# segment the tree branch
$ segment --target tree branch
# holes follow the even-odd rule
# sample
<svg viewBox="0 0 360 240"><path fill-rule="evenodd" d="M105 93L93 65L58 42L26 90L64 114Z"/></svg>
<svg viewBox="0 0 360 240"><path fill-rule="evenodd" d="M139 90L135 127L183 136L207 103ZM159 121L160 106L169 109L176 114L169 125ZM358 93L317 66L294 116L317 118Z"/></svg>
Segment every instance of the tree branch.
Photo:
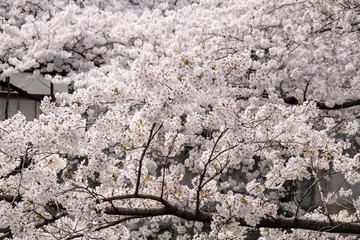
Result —
<svg viewBox="0 0 360 240"><path fill-rule="evenodd" d="M118 220L107 223L96 228L94 231L100 231L104 229L109 228L126 221L139 218L140 217L134 216L136 217L128 217L122 218ZM81 237L85 236L84 235L83 233L79 233L79 234L72 235L64 239L64 240L68 240L75 239Z"/></svg>
<svg viewBox="0 0 360 240"><path fill-rule="evenodd" d="M160 197L154 196L155 195L141 194L129 194L131 195L126 195L114 196L102 199L97 202L108 202L116 200L134 199L147 199L156 201L161 203L165 206L169 207L170 205L167 201Z"/></svg>
<svg viewBox="0 0 360 240"><path fill-rule="evenodd" d="M151 142L160 129L161 129L162 125L162 124L160 125L158 129L154 132L155 126L156 128L156 123L154 123L150 131L150 134L147 142L146 145L145 145L139 161L139 166L137 176L137 178L135 190L135 195L138 195L139 187L140 187L140 183L142 168L143 159L144 159L146 152L149 147L151 143Z"/></svg>
<svg viewBox="0 0 360 240"><path fill-rule="evenodd" d="M360 224L358 223L334 221L331 222L298 218L263 218L258 225L254 226L249 225L243 218L237 218L236 220L240 225L245 227L268 228L295 229L312 230L322 232L337 233L360 234ZM173 215L184 219L210 223L213 217L210 213L200 212L199 214L195 211L190 210L176 206L172 206L168 208L167 207L150 209L146 208L106 208L104 212L110 215L125 215L136 216L151 217L167 215Z"/></svg>
<svg viewBox="0 0 360 240"><path fill-rule="evenodd" d="M45 226L56 221L61 218L69 214L67 212L63 212L59 214L60 215L55 216L50 219L44 221L35 225L35 229L36 227L37 229ZM11 230L9 229L6 233L0 236L0 240L2 240L4 239L12 236Z"/></svg>
<svg viewBox="0 0 360 240"><path fill-rule="evenodd" d="M8 177L13 176L19 173L21 173L22 170L29 167L31 165L32 161L32 159L27 157L28 156L22 156L20 162L18 166L10 172L4 176L0 176L0 179L10 178Z"/></svg>
<svg viewBox="0 0 360 240"><path fill-rule="evenodd" d="M113 207L106 207L103 212L106 214L111 215L123 216L126 218L109 223L108 226L101 226L95 230L98 231L104 228L113 226L128 219L172 215L183 219L202 222L206 223L210 223L215 215L211 213L202 211L197 212L196 209L191 209L171 204L157 196L149 195L139 195L137 196L133 195L117 196L102 199L102 201L108 201L128 199L140 199L138 198L154 200L163 203L164 207L156 208L135 208ZM258 225L254 226L249 225L243 218L237 216L236 220L240 226L248 227L265 228L297 229L310 230L321 232L356 234L360 234L360 223L354 222L328 221L324 221L292 217L294 218L263 218ZM56 216L35 225L35 228L41 228L69 214L64 211ZM0 236L0 240L4 239L12 235L9 229L6 233Z"/></svg>
<svg viewBox="0 0 360 240"><path fill-rule="evenodd" d="M330 223L327 221L323 221L307 219L283 218L273 219L271 218L261 219L260 223L256 227L276 228L289 229L300 229L318 231L320 232L339 233L360 234L360 223L343 222L333 221ZM242 219L237 219L241 226L250 226Z"/></svg>
<svg viewBox="0 0 360 240"><path fill-rule="evenodd" d="M15 202L19 202L22 201L22 197L19 195L10 195L4 194L6 195L0 195L0 201L5 201L11 203Z"/></svg>
<svg viewBox="0 0 360 240"><path fill-rule="evenodd" d="M224 135L228 129L227 127L224 131L222 131L216 140L213 147L207 162L205 163L204 168L200 176L198 187L196 193L196 212L199 213L200 213L200 197L203 186L204 188L203 182L205 177L206 171L207 173L208 166L213 160L217 158L217 155L214 159L213 157L216 148L220 140Z"/></svg>
<svg viewBox="0 0 360 240"><path fill-rule="evenodd" d="M345 102L341 104L336 104L332 107L327 107L325 103L317 102L316 103L316 104L319 109L326 110L338 110L352 107L360 105L360 99L356 99L354 100L350 100Z"/></svg>
<svg viewBox="0 0 360 240"><path fill-rule="evenodd" d="M360 106L360 99L356 99L354 100L349 100L341 104L335 104L334 106L330 107L326 105L327 104L321 102L315 101L317 107L322 110L339 110L348 108L356 106ZM291 105L295 105L299 104L299 101L294 97L283 97L284 102Z"/></svg>
<svg viewBox="0 0 360 240"><path fill-rule="evenodd" d="M336 174L339 172L328 172L324 174L317 179L316 178L306 191L301 197L300 202L299 200L297 208L296 210L295 217L296 219L298 215L300 210L301 205L303 201L308 195L315 185L325 177L326 177L332 174Z"/></svg>

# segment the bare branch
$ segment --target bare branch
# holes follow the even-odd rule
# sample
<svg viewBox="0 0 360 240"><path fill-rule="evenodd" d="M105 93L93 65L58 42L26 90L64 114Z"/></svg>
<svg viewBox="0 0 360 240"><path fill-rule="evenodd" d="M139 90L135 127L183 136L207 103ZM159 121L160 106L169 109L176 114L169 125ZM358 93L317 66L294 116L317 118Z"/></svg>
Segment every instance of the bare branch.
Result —
<svg viewBox="0 0 360 240"><path fill-rule="evenodd" d="M213 147L209 157L207 163L205 163L204 168L200 176L199 182L196 194L196 212L199 213L200 213L200 197L203 186L203 182L205 177L205 175L208 169L209 164L214 160L213 156L215 152L215 150L220 140L224 135L228 129L227 127L224 131L222 131L216 140ZM217 154L216 158L218 156Z"/></svg>
<svg viewBox="0 0 360 240"><path fill-rule="evenodd" d="M146 152L149 147L151 143L151 142L155 136L162 127L162 123L154 133L155 126L156 128L156 124L155 122L152 126L148 140L145 146L139 161L139 166L137 176L137 178L135 190L135 195L138 195L139 187L140 187L140 183L142 168L143 159L144 159Z"/></svg>
<svg viewBox="0 0 360 240"><path fill-rule="evenodd" d="M337 174L339 172L328 172L322 175L318 178L314 180L314 181L309 187L306 191L301 197L300 201L299 201L295 215L295 218L297 218L300 208L301 204L303 201L308 195L315 185L325 177L333 174Z"/></svg>

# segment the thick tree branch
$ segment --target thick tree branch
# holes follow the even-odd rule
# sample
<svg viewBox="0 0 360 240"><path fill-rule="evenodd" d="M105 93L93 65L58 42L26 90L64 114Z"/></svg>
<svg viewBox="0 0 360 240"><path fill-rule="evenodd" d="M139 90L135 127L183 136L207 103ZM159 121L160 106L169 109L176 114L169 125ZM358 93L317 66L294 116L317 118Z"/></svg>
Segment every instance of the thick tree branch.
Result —
<svg viewBox="0 0 360 240"><path fill-rule="evenodd" d="M133 195L116 196L103 199L100 201L111 201L129 199L148 199L161 202L165 206L157 208L138 208L112 207L108 207L104 209L103 213L110 215L125 216L123 220L119 220L120 222L127 221L125 219L140 218L160 216L171 215L188 220L209 223L213 220L214 215L212 213L200 211L198 212L194 209L185 208L178 205L173 205L157 196L149 195ZM245 227L268 228L295 229L312 230L322 232L337 233L360 234L360 223L355 222L327 221L315 220L303 218L263 218L257 226L251 226L242 218L237 216L236 220L240 225ZM40 228L52 223L69 214L65 211L49 219L35 225L36 228ZM6 233L0 236L0 240L8 237L12 235L10 230L6 231ZM3 195L1 200L9 200L14 199L14 196L7 195ZM114 221L108 225L108 227L116 225L118 221ZM98 230L101 230L107 226L99 227Z"/></svg>
<svg viewBox="0 0 360 240"><path fill-rule="evenodd" d="M360 99L356 99L354 100L350 100L345 102L341 104L335 104L334 106L330 107L328 106L324 103L316 101L316 103L315 101L317 107L322 110L339 110L348 108L356 106L360 106ZM299 101L294 97L283 97L284 102L291 105L295 105L299 104Z"/></svg>
<svg viewBox="0 0 360 240"><path fill-rule="evenodd" d="M243 218L236 218L237 222L242 226L246 227L267 228L296 229L310 230L322 232L337 233L360 234L360 224L358 223L345 222L333 221L330 223L326 221L315 220L299 218L263 218L258 225L254 226L249 225ZM192 211L187 209L176 206L172 206L170 207L156 208L152 209L144 208L106 208L104 212L110 215L123 215L136 216L151 217L169 215L177 216L183 219L204 222L211 223L213 216L209 213L201 212L198 214L196 210Z"/></svg>
<svg viewBox="0 0 360 240"><path fill-rule="evenodd" d="M211 214L200 212L199 214L194 211L177 206L169 205L171 206L159 208L129 208L113 207L105 208L104 214L114 215L137 216L147 217L151 217L169 215L176 216L183 219L204 222L211 222L212 218Z"/></svg>
<svg viewBox="0 0 360 240"><path fill-rule="evenodd" d="M15 202L19 202L22 201L22 197L19 195L10 195L4 194L6 195L0 195L0 201L5 201L11 203Z"/></svg>
<svg viewBox="0 0 360 240"><path fill-rule="evenodd" d="M342 104L335 104L334 106L330 107L326 106L326 103L316 102L316 104L319 109L326 110L338 110L352 107L360 105L360 99L354 99L356 100L351 100L347 101Z"/></svg>
<svg viewBox="0 0 360 240"><path fill-rule="evenodd" d="M117 200L134 199L144 199L153 200L161 203L165 206L170 206L168 202L165 200L163 198L152 195L144 194L129 194L131 195L126 195L114 196L102 199L97 202L108 202Z"/></svg>
<svg viewBox="0 0 360 240"><path fill-rule="evenodd" d="M323 232L338 233L360 234L360 223L356 223L335 221L321 221L294 217L296 218L263 218L256 227L292 229L298 229L311 230ZM151 209L147 208L124 208L110 207L105 209L104 213L111 215L123 215L149 217L168 215L172 215L184 219L210 223L214 217L211 213L193 210L173 205L167 202L163 208L155 208ZM240 217L236 219L241 226L248 227L255 227L249 225L244 219ZM164 201L155 196L149 195L141 195L140 198ZM134 194L133 195L123 196L112 197L111 200L135 198ZM109 198L103 200L110 200Z"/></svg>
<svg viewBox="0 0 360 240"><path fill-rule="evenodd" d="M341 104L335 104L334 106L330 107L325 104L325 103L317 101L315 101L317 107L322 110L339 110L348 108L360 105L360 99L352 99L354 100L349 100ZM283 89L283 84L284 84L283 80L280 84L280 95L285 103L292 105L296 105L300 103L300 101L296 98L292 96L287 96ZM307 82L304 93L304 100L306 100L306 93L308 89L309 82Z"/></svg>
<svg viewBox="0 0 360 240"><path fill-rule="evenodd" d="M358 223L343 222L333 221L330 223L327 221L312 220L308 219L282 218L274 219L269 218L265 219L262 219L256 227L276 228L289 229L300 229L318 231L320 232L339 233L360 234L360 224ZM244 220L238 219L239 224L243 226L249 226Z"/></svg>

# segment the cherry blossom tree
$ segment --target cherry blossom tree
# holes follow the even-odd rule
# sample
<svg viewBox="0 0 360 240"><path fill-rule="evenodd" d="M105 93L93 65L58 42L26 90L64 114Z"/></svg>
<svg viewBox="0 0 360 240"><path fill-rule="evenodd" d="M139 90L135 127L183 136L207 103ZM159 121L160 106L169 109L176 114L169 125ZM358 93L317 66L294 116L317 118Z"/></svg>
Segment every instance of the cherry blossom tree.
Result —
<svg viewBox="0 0 360 240"><path fill-rule="evenodd" d="M64 0L43 2L36 0L11 0L1 2L0 60L3 77L20 72L31 72L35 75L43 74L53 81L74 84L74 93L57 94L57 103L45 98L41 104L42 115L29 123L21 113L0 123L0 239L246 239L253 236L262 239L355 239L360 232L360 199L353 191L359 181L360 155L357 151L356 135L358 130L360 62L360 3L355 0L321 0L239 1L235 0L163 1L68 1ZM342 177L333 191L325 188L335 175ZM315 194L319 200L309 205L305 203Z"/></svg>

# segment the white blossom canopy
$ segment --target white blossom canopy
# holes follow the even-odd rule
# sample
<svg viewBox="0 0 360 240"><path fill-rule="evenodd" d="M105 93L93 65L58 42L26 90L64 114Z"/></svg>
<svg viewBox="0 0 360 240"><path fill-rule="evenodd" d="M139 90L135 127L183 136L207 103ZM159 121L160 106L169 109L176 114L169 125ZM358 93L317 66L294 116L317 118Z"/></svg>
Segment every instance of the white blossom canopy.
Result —
<svg viewBox="0 0 360 240"><path fill-rule="evenodd" d="M287 0L267 1L255 0L143 1L107 0L72 1L6 0L1 2L0 67L3 76L21 72L45 75L53 81L74 84L75 92L58 94L56 103L44 98L41 105L42 113L37 120L27 121L21 113L0 123L0 239L246 239L251 236L261 239L354 239L360 232L360 199L353 191L360 178L360 155L356 150L360 97L360 3L356 0ZM335 190L326 188L334 175L342 181L333 182ZM308 205L311 195L319 200Z"/></svg>

